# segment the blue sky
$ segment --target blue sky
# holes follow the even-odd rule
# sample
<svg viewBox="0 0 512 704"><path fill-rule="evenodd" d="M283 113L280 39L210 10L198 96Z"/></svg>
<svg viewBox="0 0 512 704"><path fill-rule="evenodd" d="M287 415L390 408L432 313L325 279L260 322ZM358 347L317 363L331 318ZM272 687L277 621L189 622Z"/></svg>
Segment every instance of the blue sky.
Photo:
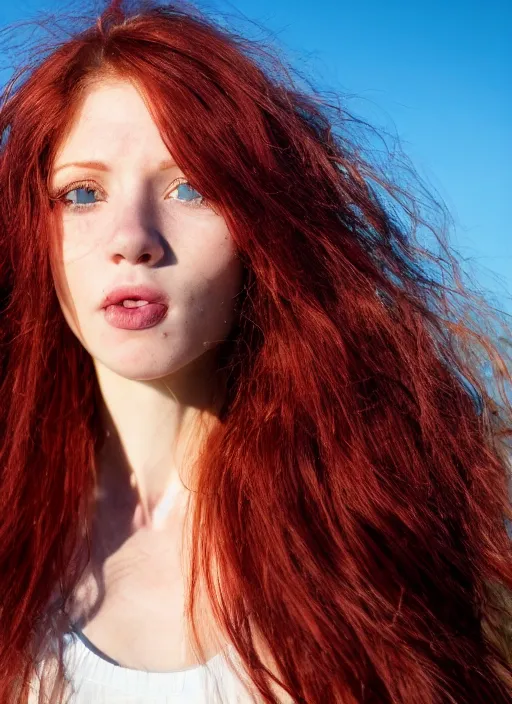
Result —
<svg viewBox="0 0 512 704"><path fill-rule="evenodd" d="M339 0L198 0L199 6L245 17L270 30L287 57L322 88L352 95L348 108L377 125L398 133L403 147L419 172L442 196L457 224L451 242L470 264L481 285L490 290L496 305L512 315L512 229L509 211L512 205L512 94L511 87L512 61L512 2L508 0L443 0L361 0L346 2ZM71 3L58 0L24 0L14 6L3 2L0 11L0 27L20 19L32 18L39 10L69 10ZM90 3L72 3L74 8L84 10ZM252 35L262 34L253 26Z"/></svg>

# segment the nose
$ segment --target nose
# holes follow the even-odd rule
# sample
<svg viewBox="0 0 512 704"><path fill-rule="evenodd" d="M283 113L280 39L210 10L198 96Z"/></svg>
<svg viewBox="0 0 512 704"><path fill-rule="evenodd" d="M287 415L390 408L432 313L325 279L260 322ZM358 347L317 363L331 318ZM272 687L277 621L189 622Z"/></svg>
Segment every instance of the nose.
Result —
<svg viewBox="0 0 512 704"><path fill-rule="evenodd" d="M149 225L141 213L131 209L130 213L125 211L116 221L108 247L108 258L116 264L120 264L124 260L134 265L139 264L145 264L151 266L157 265L163 258L165 254L164 244L160 233Z"/></svg>

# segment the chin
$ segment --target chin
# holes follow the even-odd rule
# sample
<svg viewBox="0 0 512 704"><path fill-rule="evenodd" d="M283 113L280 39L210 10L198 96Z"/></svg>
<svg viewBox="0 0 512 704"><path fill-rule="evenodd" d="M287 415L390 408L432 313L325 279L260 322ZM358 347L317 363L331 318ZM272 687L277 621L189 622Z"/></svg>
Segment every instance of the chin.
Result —
<svg viewBox="0 0 512 704"><path fill-rule="evenodd" d="M139 346L135 349L119 346L113 346L106 350L89 350L96 364L108 369L112 373L126 379L136 381L151 381L171 376L196 361L199 357L203 356L204 350L181 349L183 350L169 350L169 346L160 346L153 344Z"/></svg>
<svg viewBox="0 0 512 704"><path fill-rule="evenodd" d="M150 381L166 377L178 371L183 366L178 363L169 363L168 359L160 361L148 355L147 359L127 360L115 359L104 356L100 359L96 357L96 361L108 369L113 373L123 378L135 381Z"/></svg>
<svg viewBox="0 0 512 704"><path fill-rule="evenodd" d="M146 369L139 367L121 367L109 366L110 370L118 376L131 381L152 381L164 378L172 374L176 370L172 369Z"/></svg>

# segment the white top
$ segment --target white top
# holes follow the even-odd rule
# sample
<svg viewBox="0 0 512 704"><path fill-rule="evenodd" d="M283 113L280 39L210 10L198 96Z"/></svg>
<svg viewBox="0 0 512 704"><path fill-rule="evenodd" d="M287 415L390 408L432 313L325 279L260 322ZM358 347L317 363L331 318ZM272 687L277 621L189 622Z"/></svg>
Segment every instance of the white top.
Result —
<svg viewBox="0 0 512 704"><path fill-rule="evenodd" d="M108 704L248 704L253 701L243 683L249 681L243 671L234 648L229 646L204 664L183 670L163 673L142 671L123 667L112 663L96 654L74 633L68 633L64 638L64 667L73 692L66 704ZM228 657L233 660L239 674L238 678L229 668Z"/></svg>

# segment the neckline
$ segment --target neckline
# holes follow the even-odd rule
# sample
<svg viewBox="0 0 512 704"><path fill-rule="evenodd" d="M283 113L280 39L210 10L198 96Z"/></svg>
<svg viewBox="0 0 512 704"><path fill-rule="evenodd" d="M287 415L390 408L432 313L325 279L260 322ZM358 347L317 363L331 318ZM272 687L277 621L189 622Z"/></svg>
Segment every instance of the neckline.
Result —
<svg viewBox="0 0 512 704"><path fill-rule="evenodd" d="M66 634L65 640L64 661L71 680L76 686L87 682L136 695L161 695L164 690L167 694L203 692L211 675L219 672L224 664L229 645L203 664L195 665L185 669L163 672L146 671L126 667L118 664L110 658L106 659L89 648L77 632L73 630Z"/></svg>
<svg viewBox="0 0 512 704"><path fill-rule="evenodd" d="M78 626L71 624L71 630L78 638L81 641L88 651L90 651L95 655L101 659L117 667L122 667L119 662L110 657L94 645Z"/></svg>

